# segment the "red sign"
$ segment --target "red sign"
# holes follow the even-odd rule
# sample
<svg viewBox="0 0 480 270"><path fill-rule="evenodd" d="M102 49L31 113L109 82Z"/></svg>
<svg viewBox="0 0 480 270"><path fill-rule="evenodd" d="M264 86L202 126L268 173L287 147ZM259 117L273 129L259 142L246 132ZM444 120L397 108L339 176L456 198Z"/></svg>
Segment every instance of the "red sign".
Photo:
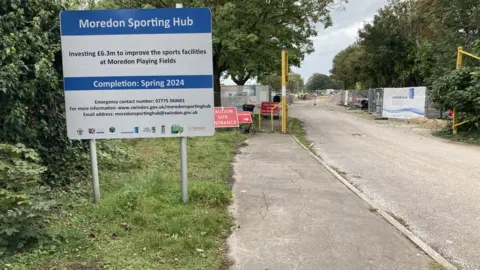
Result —
<svg viewBox="0 0 480 270"><path fill-rule="evenodd" d="M252 116L250 112L246 111L241 111L237 113L238 118L238 122L241 123L253 123Z"/></svg>
<svg viewBox="0 0 480 270"><path fill-rule="evenodd" d="M216 128L222 128L239 127L239 124L237 116L237 108L235 107L215 107L214 115L215 127Z"/></svg>
<svg viewBox="0 0 480 270"><path fill-rule="evenodd" d="M268 114L269 116L272 112L272 109L273 109L273 115L274 114L279 114L279 105L278 107L279 102L262 102L261 105L261 114L263 115ZM273 108L276 107L275 108L274 110Z"/></svg>

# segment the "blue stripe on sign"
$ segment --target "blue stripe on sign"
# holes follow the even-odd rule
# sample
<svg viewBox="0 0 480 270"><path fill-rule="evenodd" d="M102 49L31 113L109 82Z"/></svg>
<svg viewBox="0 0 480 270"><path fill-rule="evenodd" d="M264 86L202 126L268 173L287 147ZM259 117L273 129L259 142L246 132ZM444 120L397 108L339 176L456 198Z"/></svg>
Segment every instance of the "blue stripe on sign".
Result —
<svg viewBox="0 0 480 270"><path fill-rule="evenodd" d="M211 13L209 8L186 8L180 9L165 8L161 9L140 9L108 10L90 10L64 11L60 13L61 27L61 36L98 35L121 35L144 34L170 34L201 33L211 33Z"/></svg>
<svg viewBox="0 0 480 270"><path fill-rule="evenodd" d="M204 88L213 88L213 79L212 75L185 75L183 76L131 76L97 77L68 77L64 78L64 87L65 91L75 91L98 90L146 90L169 89L181 89Z"/></svg>
<svg viewBox="0 0 480 270"><path fill-rule="evenodd" d="M391 110L383 109L383 111L390 113L399 113L408 112L416 114L421 115L423 116L425 113L423 109L411 108L403 108L401 109Z"/></svg>

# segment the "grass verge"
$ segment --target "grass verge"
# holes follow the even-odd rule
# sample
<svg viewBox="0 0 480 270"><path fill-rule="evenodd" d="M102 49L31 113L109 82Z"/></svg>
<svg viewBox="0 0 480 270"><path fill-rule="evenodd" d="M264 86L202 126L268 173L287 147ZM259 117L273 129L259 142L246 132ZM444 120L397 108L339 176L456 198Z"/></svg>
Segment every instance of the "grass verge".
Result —
<svg viewBox="0 0 480 270"><path fill-rule="evenodd" d="M303 123L299 119L291 117L290 118L289 116L287 125L288 129L288 133L295 135L300 141L302 144L308 148L310 148L311 143L306 137L306 133L304 128L303 127Z"/></svg>
<svg viewBox="0 0 480 270"><path fill-rule="evenodd" d="M102 170L100 175L102 198L98 205L91 204L91 186L87 182L71 188L69 192L59 192L55 196L61 207L49 220L48 230L52 236L52 240L22 254L0 258L2 268L7 269L199 269L218 269L225 260L225 238L229 235L233 220L227 209L232 197L228 184L232 161L236 148L246 138L235 131L218 131L214 137L190 138L188 142L189 187L190 203L182 204L181 197L179 166L179 139L156 139L123 141L127 146L127 150L137 153L141 158L139 166L126 170Z"/></svg>
<svg viewBox="0 0 480 270"><path fill-rule="evenodd" d="M454 135L450 129L446 129L448 130L441 130L434 133L433 134L438 137L455 141L463 142L467 143L480 145L480 133L474 132L459 132L458 134Z"/></svg>
<svg viewBox="0 0 480 270"><path fill-rule="evenodd" d="M430 261L429 266L430 270L445 270L446 268L444 267L439 263L435 261Z"/></svg>

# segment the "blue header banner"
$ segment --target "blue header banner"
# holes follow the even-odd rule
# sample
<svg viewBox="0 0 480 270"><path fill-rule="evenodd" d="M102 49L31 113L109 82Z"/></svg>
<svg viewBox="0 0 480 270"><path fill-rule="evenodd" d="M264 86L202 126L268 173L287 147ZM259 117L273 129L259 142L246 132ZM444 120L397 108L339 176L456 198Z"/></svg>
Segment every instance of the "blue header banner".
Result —
<svg viewBox="0 0 480 270"><path fill-rule="evenodd" d="M211 33L212 29L211 22L211 12L209 8L164 8L160 9L136 9L114 10L86 10L64 11L60 13L61 29L61 36L102 35L123 35L146 34L176 34L199 33Z"/></svg>
<svg viewBox="0 0 480 270"><path fill-rule="evenodd" d="M124 76L102 77L68 77L64 78L64 87L65 91L109 90L150 90L173 89L188 89L213 88L213 75L174 75L172 76Z"/></svg>

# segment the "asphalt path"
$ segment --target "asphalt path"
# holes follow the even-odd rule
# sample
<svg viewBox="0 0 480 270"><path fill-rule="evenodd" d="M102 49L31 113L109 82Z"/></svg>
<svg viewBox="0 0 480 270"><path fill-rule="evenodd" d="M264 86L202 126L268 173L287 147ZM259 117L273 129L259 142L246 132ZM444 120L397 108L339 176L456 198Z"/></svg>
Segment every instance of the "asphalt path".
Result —
<svg viewBox="0 0 480 270"><path fill-rule="evenodd" d="M384 210L403 220L410 229L424 241L452 262L457 264L464 269L480 269L480 147L466 144L452 142L414 131L410 128L399 128L349 112L339 106L327 104L321 100L313 107L313 101L298 101L289 108L289 115L304 121L308 139L315 143L313 147L316 153L330 165L346 176L347 179Z"/></svg>

